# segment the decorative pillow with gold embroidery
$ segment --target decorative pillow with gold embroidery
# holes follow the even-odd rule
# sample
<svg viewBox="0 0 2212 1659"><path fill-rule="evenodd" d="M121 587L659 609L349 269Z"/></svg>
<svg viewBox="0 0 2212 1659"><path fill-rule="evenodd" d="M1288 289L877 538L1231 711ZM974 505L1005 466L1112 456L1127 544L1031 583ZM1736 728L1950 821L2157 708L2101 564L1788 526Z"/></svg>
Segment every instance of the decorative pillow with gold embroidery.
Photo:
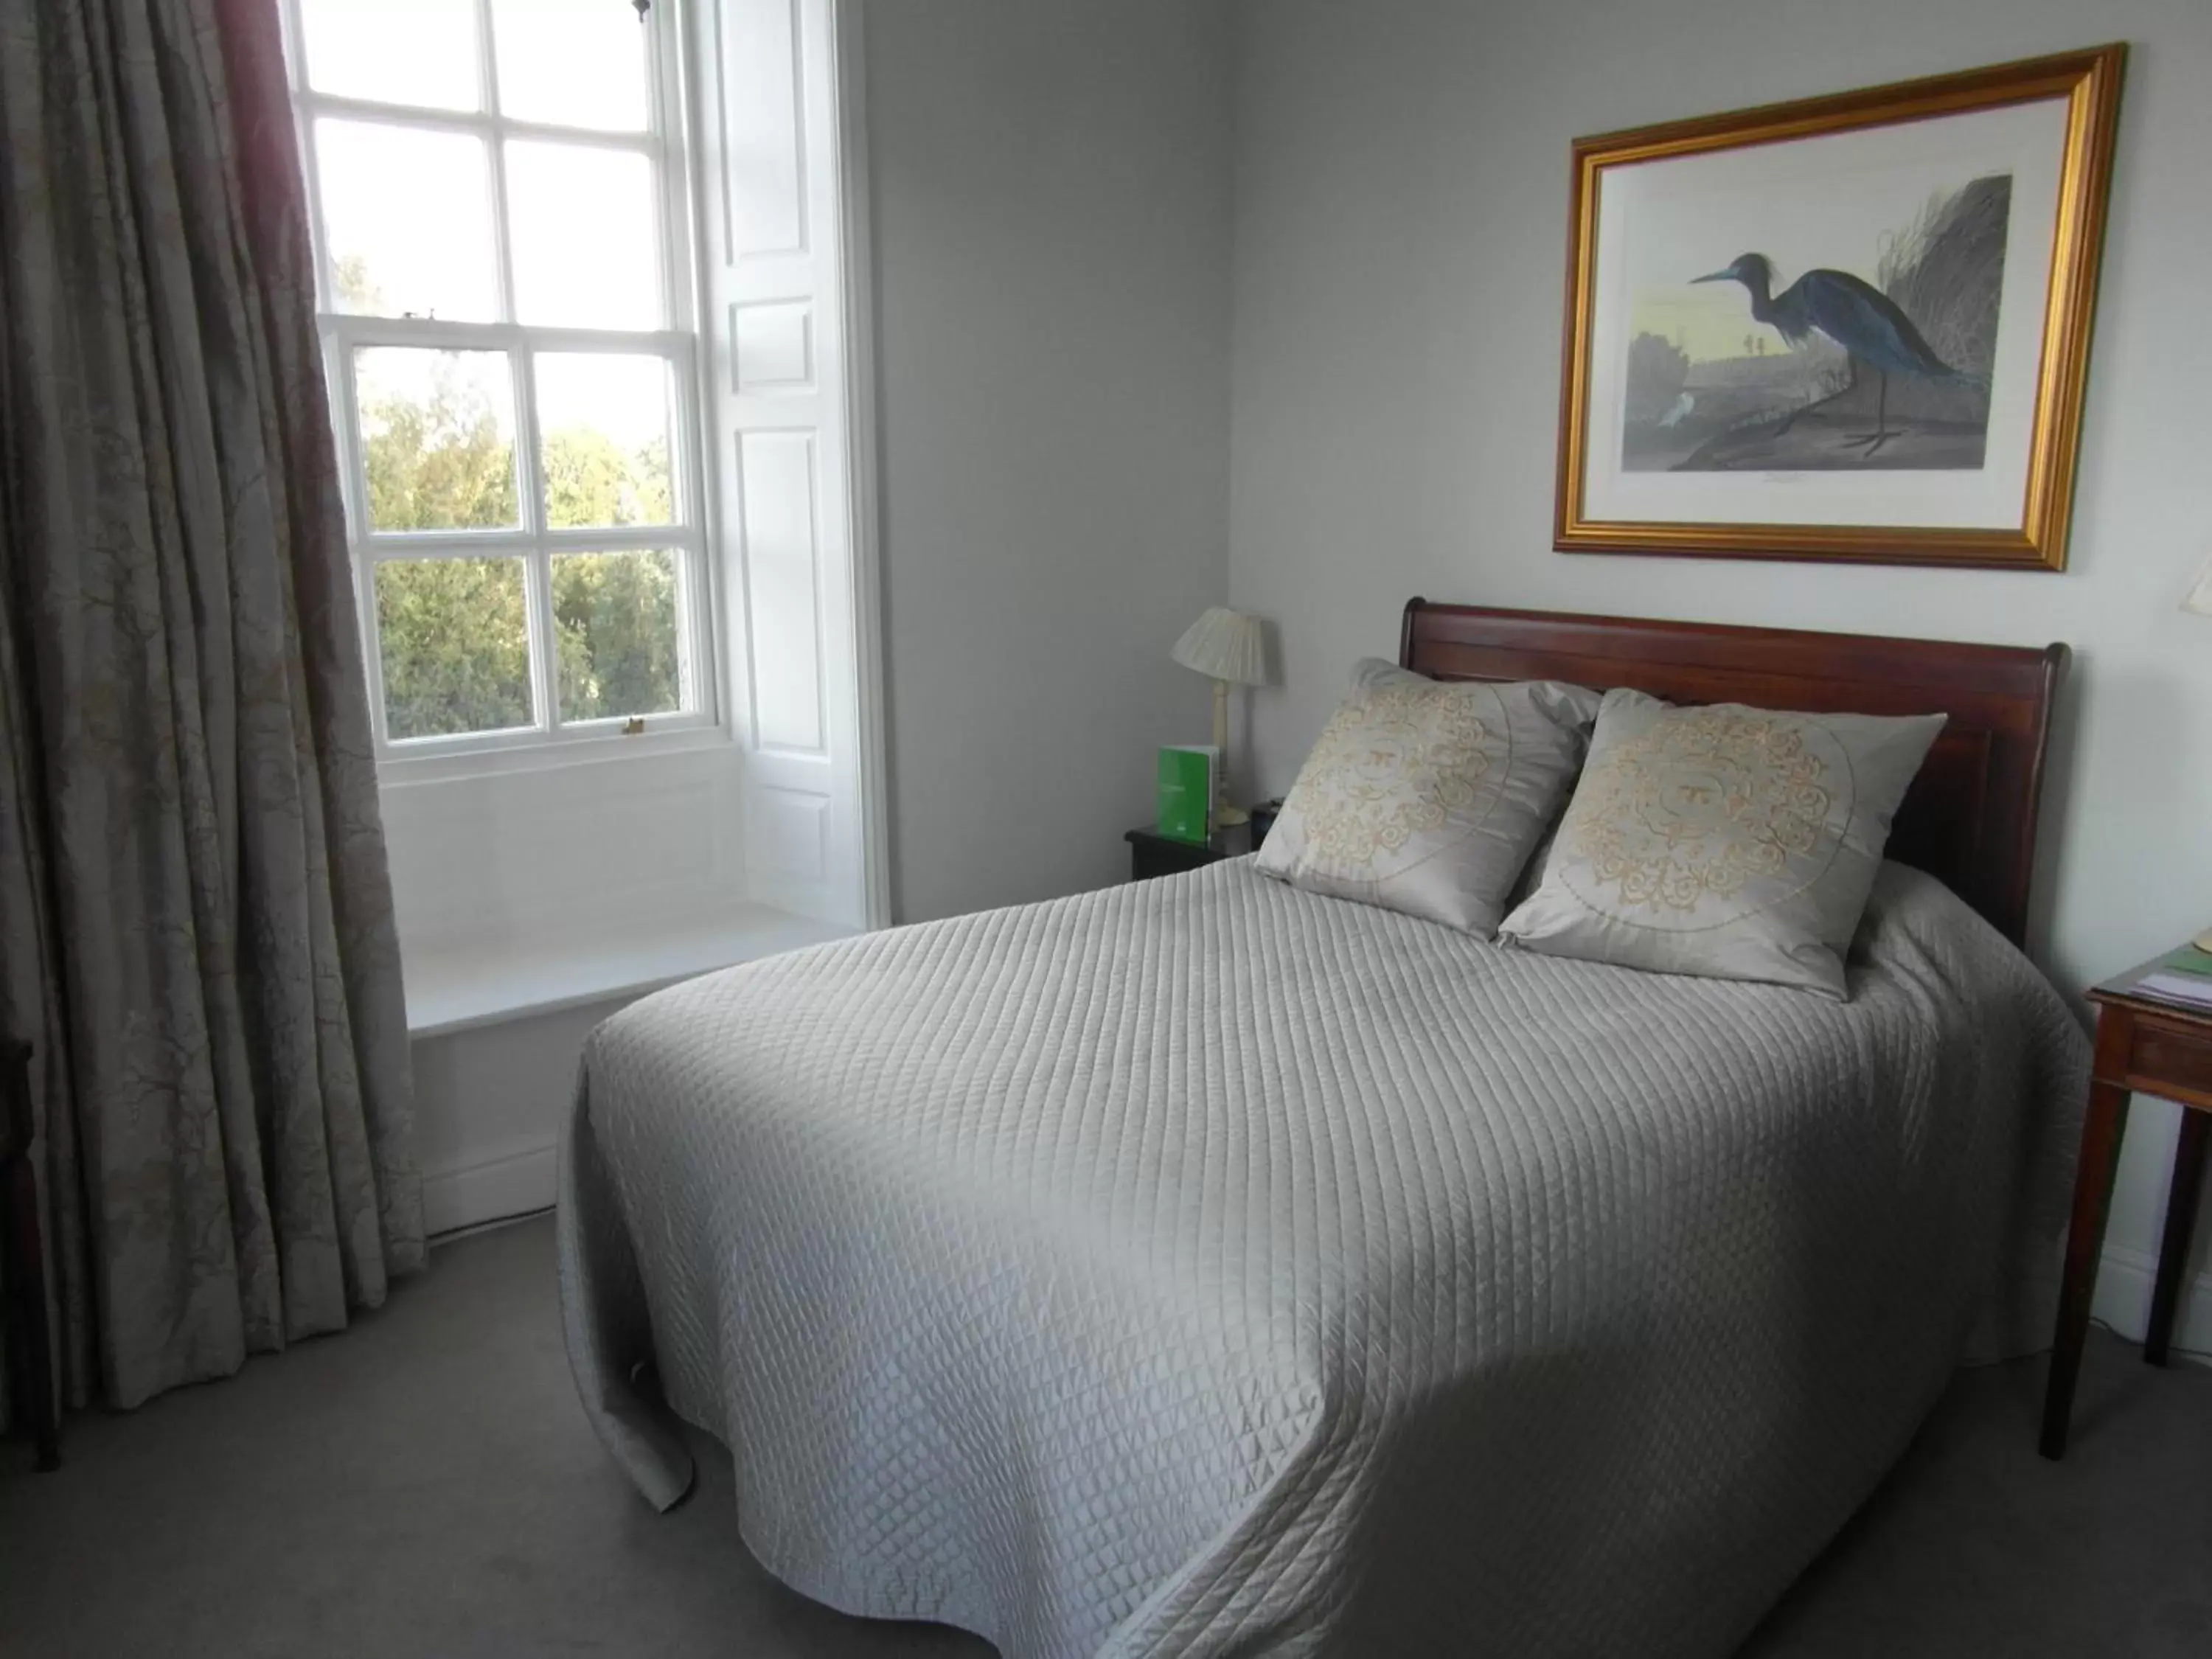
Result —
<svg viewBox="0 0 2212 1659"><path fill-rule="evenodd" d="M1307 890L1406 912L1486 937L1493 933L1520 872L1574 777L1596 699L1579 688L1542 683L1443 683L1370 660L1356 670L1354 688L1340 703L1305 763L1257 859L1257 868Z"/></svg>
<svg viewBox="0 0 2212 1659"><path fill-rule="evenodd" d="M1634 691L1616 690L1605 695L1586 763L1537 888L1500 926L1505 941L1538 951L1663 972L1765 981L1847 995L1844 962L1877 872L1893 817L1946 718L1779 713L1734 704L1680 708Z"/></svg>

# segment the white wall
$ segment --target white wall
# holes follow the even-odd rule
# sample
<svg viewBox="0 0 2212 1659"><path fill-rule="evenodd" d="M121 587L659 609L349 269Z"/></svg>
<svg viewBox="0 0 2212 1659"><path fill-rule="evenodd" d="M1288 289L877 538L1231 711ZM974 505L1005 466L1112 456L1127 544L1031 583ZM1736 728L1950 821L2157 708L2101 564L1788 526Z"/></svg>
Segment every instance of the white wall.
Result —
<svg viewBox="0 0 2212 1659"><path fill-rule="evenodd" d="M619 926L682 920L705 909L742 903L747 896L738 786L739 758L733 744L720 742L685 752L614 754L554 768L421 782L385 775L381 799L402 941L410 958L506 948L524 953Z"/></svg>
<svg viewBox="0 0 2212 1659"><path fill-rule="evenodd" d="M2204 170L2212 145L2212 6L2200 0L1868 0L1841 9L1824 0L1548 0L1544 5L1248 0L1238 13L1231 603L1279 620L1288 684L1255 702L1255 758L1268 790L1286 788L1355 656L1392 652L1406 598L2040 644L2063 639L2077 653L2050 783L2037 953L2062 987L2080 987L2174 943L2212 918L2212 622L2177 612L2179 592L2212 546L2211 331L2199 314L2212 256ZM1569 143L1576 136L2100 43L2132 41L2069 572L2059 576L1561 556L1549 551ZM2104 1310L2134 1324L2146 1291L2176 1117L2171 1107L2138 1103L2111 1228ZM2212 1282L2205 1283L2183 1340L2212 1346Z"/></svg>
<svg viewBox="0 0 2212 1659"><path fill-rule="evenodd" d="M417 1164L423 1172L426 1224L433 1233L545 1207L553 1202L559 1128L571 1101L583 1041L594 1026L625 1006L626 997L416 1040L414 1043Z"/></svg>
<svg viewBox="0 0 2212 1659"><path fill-rule="evenodd" d="M1166 654L1182 628L1224 594L1226 547L1231 57L1227 7L1213 0L879 0L866 11L873 216L896 915L905 921L1064 893L1127 878L1123 830L1151 819L1156 746L1207 736L1207 689Z"/></svg>

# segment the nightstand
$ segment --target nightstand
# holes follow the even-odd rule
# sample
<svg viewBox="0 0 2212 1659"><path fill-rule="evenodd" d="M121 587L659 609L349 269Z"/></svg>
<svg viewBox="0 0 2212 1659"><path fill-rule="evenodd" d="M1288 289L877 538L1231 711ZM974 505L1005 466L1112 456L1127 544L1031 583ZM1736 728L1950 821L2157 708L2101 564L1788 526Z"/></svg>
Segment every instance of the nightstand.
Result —
<svg viewBox="0 0 2212 1659"><path fill-rule="evenodd" d="M1131 880L1142 880L1179 873L1250 852L1254 848L1250 824L1224 827L1204 844L1188 842L1161 835L1151 827L1131 830L1124 836L1131 848Z"/></svg>
<svg viewBox="0 0 2212 1659"><path fill-rule="evenodd" d="M2093 1070L2071 1212L2060 1304L2047 1387L2039 1449L2053 1460L2064 1455L2076 1377L2086 1335L2117 1161L2131 1092L2140 1090L2184 1106L2144 1350L2147 1363L2166 1364L2203 1180L2208 1138L2212 1138L2212 1010L2181 1006L2143 994L2136 988L2143 976L2163 965L2163 957L2099 985L2087 994L2098 1011Z"/></svg>

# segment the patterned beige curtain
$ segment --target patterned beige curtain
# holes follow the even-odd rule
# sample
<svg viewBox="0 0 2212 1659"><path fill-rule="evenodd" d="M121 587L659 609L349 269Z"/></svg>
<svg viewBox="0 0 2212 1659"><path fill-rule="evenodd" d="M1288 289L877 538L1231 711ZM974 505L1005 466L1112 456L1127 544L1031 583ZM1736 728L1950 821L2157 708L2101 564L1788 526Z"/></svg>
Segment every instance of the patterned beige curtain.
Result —
<svg viewBox="0 0 2212 1659"><path fill-rule="evenodd" d="M303 194L284 82L275 0L0 0L0 1026L36 1042L43 1179L64 1397L130 1407L170 1386L234 1371L247 1353L337 1327L424 1259L404 1006L356 624L318 351Z"/></svg>

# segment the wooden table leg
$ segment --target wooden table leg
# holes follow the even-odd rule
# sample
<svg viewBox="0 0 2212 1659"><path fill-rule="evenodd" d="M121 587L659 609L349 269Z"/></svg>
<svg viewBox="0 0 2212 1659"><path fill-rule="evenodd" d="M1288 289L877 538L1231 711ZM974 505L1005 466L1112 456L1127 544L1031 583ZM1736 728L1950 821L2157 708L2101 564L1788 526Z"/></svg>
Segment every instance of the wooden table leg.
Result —
<svg viewBox="0 0 2212 1659"><path fill-rule="evenodd" d="M2084 1345L2114 1175L2130 1100L2127 1088L2100 1080L2092 1084L2080 1151L2059 1307L2049 1372L2039 1449L2044 1456L2056 1460L2064 1455L2079 1366Z"/></svg>
<svg viewBox="0 0 2212 1659"><path fill-rule="evenodd" d="M2182 1116L2144 1351L2145 1362L2163 1366L2167 1361L2173 1326L2203 1183L2208 1135L2212 1130L2212 1113L2185 1109Z"/></svg>

